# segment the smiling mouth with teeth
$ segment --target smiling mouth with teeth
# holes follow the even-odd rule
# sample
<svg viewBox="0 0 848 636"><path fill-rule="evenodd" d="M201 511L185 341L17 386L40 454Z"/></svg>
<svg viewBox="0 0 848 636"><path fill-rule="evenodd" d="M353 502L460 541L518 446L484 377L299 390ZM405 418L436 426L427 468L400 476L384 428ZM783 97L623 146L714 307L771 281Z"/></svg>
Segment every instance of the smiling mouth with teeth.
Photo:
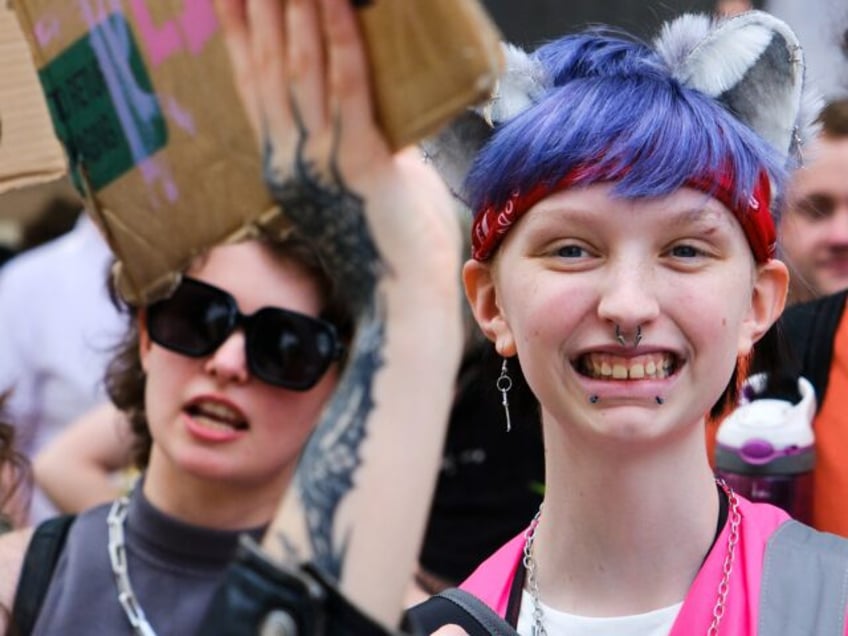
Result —
<svg viewBox="0 0 848 636"><path fill-rule="evenodd" d="M234 410L223 405L211 402L203 402L190 405L185 411L195 419L202 418L210 426L239 430L246 430L248 427L247 422L237 413Z"/></svg>
<svg viewBox="0 0 848 636"><path fill-rule="evenodd" d="M575 366L579 373L594 379L617 380L663 379L672 375L679 366L679 362L674 354L668 353L653 353L630 357L624 357L603 353L589 353L580 356Z"/></svg>

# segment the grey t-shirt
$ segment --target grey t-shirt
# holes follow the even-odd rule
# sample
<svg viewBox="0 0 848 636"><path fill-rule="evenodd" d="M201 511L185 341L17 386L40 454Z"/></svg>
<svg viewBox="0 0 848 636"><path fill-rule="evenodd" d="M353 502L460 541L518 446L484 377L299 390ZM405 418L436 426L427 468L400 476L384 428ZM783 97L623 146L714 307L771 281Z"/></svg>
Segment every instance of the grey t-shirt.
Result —
<svg viewBox="0 0 848 636"><path fill-rule="evenodd" d="M129 577L141 607L158 636L195 634L210 600L237 548L239 532L214 530L185 524L156 510L143 496L139 486L132 496L125 525ZM132 635L133 631L119 602L108 554L107 517L110 505L104 505L81 514L71 527L33 633L37 636L52 635ZM261 536L263 528L248 530L256 540Z"/></svg>

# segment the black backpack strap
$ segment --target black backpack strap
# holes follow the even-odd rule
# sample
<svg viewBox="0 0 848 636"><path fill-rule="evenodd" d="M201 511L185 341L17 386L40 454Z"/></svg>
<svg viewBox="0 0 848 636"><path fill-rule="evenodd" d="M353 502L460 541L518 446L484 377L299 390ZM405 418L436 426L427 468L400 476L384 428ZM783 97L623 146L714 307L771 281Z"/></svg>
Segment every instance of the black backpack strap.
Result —
<svg viewBox="0 0 848 636"><path fill-rule="evenodd" d="M42 523L35 529L26 552L15 597L12 613L10 633L20 636L29 636L33 629L45 598L56 565L63 550L69 529L75 519L75 515L65 515L49 519Z"/></svg>
<svg viewBox="0 0 848 636"><path fill-rule="evenodd" d="M819 408L821 408L827 388L830 369L833 357L834 338L844 312L848 290L790 307L784 313L780 320L780 325L785 339L800 366L800 373L812 383L815 389Z"/></svg>
<svg viewBox="0 0 848 636"><path fill-rule="evenodd" d="M409 623L420 633L428 634L445 625L455 624L465 629L470 636L518 636L517 631L495 612L471 593L457 588L449 588L413 608L408 613Z"/></svg>

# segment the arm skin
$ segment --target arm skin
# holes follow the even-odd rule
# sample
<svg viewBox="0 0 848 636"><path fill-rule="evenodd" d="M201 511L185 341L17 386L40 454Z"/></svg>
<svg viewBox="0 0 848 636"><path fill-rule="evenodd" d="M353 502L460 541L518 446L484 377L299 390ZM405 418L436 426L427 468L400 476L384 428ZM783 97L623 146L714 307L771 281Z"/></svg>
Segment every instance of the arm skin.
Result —
<svg viewBox="0 0 848 636"><path fill-rule="evenodd" d="M127 421L111 403L106 403L90 410L69 424L59 436L38 453L33 463L36 483L41 487L59 509L65 513L77 513L104 502L111 501L123 491L123 487L114 476L116 472L126 468L130 465L130 454L133 438Z"/></svg>
<svg viewBox="0 0 848 636"><path fill-rule="evenodd" d="M284 3L259 0L219 0L218 6L240 91L265 153L265 180L288 217L320 246L357 314L357 330L347 369L319 425L303 453L293 486L285 496L262 545L268 555L295 565L311 560L339 584L342 594L384 626L397 626L422 537L439 462L462 344L460 297L457 288L460 248L459 231L448 192L434 171L412 150L392 155L374 122L363 46L349 0L288 0Z"/></svg>

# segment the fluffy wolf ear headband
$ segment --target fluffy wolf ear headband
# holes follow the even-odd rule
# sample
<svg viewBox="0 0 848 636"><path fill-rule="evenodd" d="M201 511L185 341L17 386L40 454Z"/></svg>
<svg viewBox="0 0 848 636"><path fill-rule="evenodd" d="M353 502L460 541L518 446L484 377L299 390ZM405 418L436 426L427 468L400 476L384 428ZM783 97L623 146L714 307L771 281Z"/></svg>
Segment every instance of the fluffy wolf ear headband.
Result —
<svg viewBox="0 0 848 636"><path fill-rule="evenodd" d="M776 235L772 212L772 181L781 181L785 167L798 155L814 111L816 102L803 94L803 56L797 38L785 23L764 12L754 11L718 21L702 15L685 15L665 25L652 47L598 32L566 37L531 54L505 44L507 65L491 101L465 114L438 135L422 144L425 155L433 162L456 197L473 211L472 256L480 261L490 258L513 223L537 202L560 189L602 181L615 181L617 191L624 196L658 196L686 186L701 190L725 204L740 221L756 260L762 263L773 256ZM643 75L667 97L655 98L656 89L633 88L635 75ZM678 106L647 110L643 103L652 100L662 104L683 100Z"/></svg>

